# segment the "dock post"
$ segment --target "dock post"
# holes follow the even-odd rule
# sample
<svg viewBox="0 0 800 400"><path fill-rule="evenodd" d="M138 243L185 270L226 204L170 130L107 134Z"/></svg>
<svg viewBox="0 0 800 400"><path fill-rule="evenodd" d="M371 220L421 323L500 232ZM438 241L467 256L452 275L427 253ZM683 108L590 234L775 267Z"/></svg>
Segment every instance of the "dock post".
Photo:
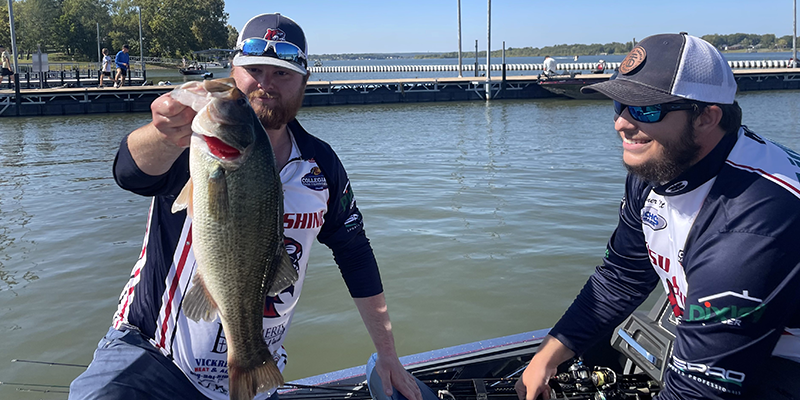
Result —
<svg viewBox="0 0 800 400"><path fill-rule="evenodd" d="M457 11L458 15L458 78L462 77L462 62L461 41L462 43L461 36L461 1L459 0L458 1Z"/></svg>
<svg viewBox="0 0 800 400"><path fill-rule="evenodd" d="M486 66L486 74L485 95L487 101L491 100L492 96L491 81L491 19L491 0L486 0L488 1L487 8L487 43Z"/></svg>
<svg viewBox="0 0 800 400"><path fill-rule="evenodd" d="M478 41L476 38L475 43L475 77L478 77L479 75L478 60Z"/></svg>
<svg viewBox="0 0 800 400"><path fill-rule="evenodd" d="M498 95L504 91L506 83L506 68L505 41L503 41L502 56L502 73L501 82L499 90L497 94Z"/></svg>

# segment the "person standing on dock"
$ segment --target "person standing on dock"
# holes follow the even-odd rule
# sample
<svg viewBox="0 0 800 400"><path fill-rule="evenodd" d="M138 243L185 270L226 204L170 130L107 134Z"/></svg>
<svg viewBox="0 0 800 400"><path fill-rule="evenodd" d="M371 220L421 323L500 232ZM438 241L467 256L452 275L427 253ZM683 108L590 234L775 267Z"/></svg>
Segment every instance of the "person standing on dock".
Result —
<svg viewBox="0 0 800 400"><path fill-rule="evenodd" d="M713 44L685 33L654 35L644 39L626 56L613 79L581 88L584 93L600 92L614 100L614 128L622 139L623 161L628 171L617 227L609 241L604 259L564 315L550 331L515 387L520 399L532 400L541 394L550 398L548 383L563 362L585 353L596 341L608 335L643 302L661 282L678 325L671 355L668 359L658 400L687 399L794 399L800 391L800 251L800 154L760 136L741 124L742 111L735 99L737 85L731 68Z"/></svg>
<svg viewBox="0 0 800 400"><path fill-rule="evenodd" d="M8 86L11 90L13 87L13 83L12 78L15 73L11 69L11 65L10 58L4 46L0 45L0 57L2 61L2 66L0 70L0 86L2 83L2 77L8 76Z"/></svg>
<svg viewBox="0 0 800 400"><path fill-rule="evenodd" d="M192 135L191 124L196 112L175 100L167 93L151 103L152 121L123 138L114 163L114 177L119 186L140 195L153 197L145 238L145 246L122 293L112 326L99 345L88 369L71 383L69 399L127 398L228 400L227 346L219 320L194 322L188 319L179 304L186 287L179 282L190 282L195 271L191 235L192 221L185 212L172 213L171 208L176 196L189 178L189 145ZM423 400L415 379L404 368L397 355L378 265L363 226L363 217L357 206L347 174L340 160L328 144L306 132L295 117L301 107L308 77L307 45L303 29L292 20L279 14L261 14L248 21L240 31L230 73L237 87L245 93L267 132L275 154L284 192L284 243L299 275L299 281L277 296L267 299L264 308L263 331L280 369L284 370L288 357L283 344L302 289L313 241L318 241L329 247L375 347L378 355L376 368L388 397L393 387L411 400ZM276 391L257 394L256 399L265 399Z"/></svg>
<svg viewBox="0 0 800 400"><path fill-rule="evenodd" d="M111 78L111 65L112 61L110 56L108 54L108 49L103 47L102 52L103 57L102 59L101 72L100 77L99 88L104 88L104 80L106 77Z"/></svg>
<svg viewBox="0 0 800 400"><path fill-rule="evenodd" d="M128 72L129 66L129 46L125 43L122 48L116 55L115 59L116 69L115 82L114 87L118 88L124 85L124 82Z"/></svg>

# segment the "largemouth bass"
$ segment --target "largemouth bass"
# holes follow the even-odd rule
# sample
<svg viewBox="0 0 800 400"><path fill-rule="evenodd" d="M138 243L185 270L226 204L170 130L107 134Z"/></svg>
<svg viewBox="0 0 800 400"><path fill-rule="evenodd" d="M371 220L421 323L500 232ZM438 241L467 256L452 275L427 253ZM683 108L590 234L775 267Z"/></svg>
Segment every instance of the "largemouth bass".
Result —
<svg viewBox="0 0 800 400"><path fill-rule="evenodd" d="M187 207L192 221L193 248L198 267L183 303L183 311L189 319L211 321L219 314L228 346L229 396L235 400L251 400L256 394L282 385L284 380L263 337L263 313L266 297L273 297L298 280L298 275L284 247L283 226L283 191L273 151L267 134L243 93L236 88L233 79L189 82L175 89L170 96L199 112L192 122L192 135L190 149L190 180L173 205L173 213Z"/></svg>

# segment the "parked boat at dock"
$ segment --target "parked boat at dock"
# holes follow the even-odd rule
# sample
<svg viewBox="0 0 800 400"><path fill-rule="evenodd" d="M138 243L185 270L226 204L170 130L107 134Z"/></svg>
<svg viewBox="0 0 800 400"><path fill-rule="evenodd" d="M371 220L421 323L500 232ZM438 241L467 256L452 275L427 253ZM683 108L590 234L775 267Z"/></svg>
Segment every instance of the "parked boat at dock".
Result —
<svg viewBox="0 0 800 400"><path fill-rule="evenodd" d="M185 68L180 68L179 70L182 75L203 75L209 72L202 66L198 66L192 65Z"/></svg>

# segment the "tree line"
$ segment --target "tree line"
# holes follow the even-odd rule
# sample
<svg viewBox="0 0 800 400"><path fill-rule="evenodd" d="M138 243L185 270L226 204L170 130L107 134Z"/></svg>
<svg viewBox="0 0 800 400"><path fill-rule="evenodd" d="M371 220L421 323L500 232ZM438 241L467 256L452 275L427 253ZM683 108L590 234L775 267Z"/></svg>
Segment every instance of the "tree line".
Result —
<svg viewBox="0 0 800 400"><path fill-rule="evenodd" d="M506 57L539 57L548 56L601 55L612 54L625 55L634 47L635 43L632 41L624 43L615 42L604 44L562 44L540 48L534 47L506 48ZM792 46L792 35L788 35L778 38L773 34L752 34L736 33L725 35L713 34L700 37L721 50L748 49L752 48L761 49L783 50ZM458 58L458 52L441 53L418 55L414 58ZM476 52L462 52L462 58L474 58ZM492 51L492 57L502 57L502 49ZM487 51L478 51L478 58L485 57Z"/></svg>
<svg viewBox="0 0 800 400"><path fill-rule="evenodd" d="M141 10L141 28L146 57L192 58L192 51L213 48L234 48L238 32L236 28L228 24L228 15L224 10L224 0L57 0L15 0L13 4L14 24L17 49L21 58L28 58L39 49L44 53L61 53L78 61L96 61L98 57L98 23L100 36L100 47L108 48L111 56L121 49L123 44L128 44L132 55L139 56L139 10ZM0 43L10 50L11 41L7 1L1 1L0 9L0 25Z"/></svg>

